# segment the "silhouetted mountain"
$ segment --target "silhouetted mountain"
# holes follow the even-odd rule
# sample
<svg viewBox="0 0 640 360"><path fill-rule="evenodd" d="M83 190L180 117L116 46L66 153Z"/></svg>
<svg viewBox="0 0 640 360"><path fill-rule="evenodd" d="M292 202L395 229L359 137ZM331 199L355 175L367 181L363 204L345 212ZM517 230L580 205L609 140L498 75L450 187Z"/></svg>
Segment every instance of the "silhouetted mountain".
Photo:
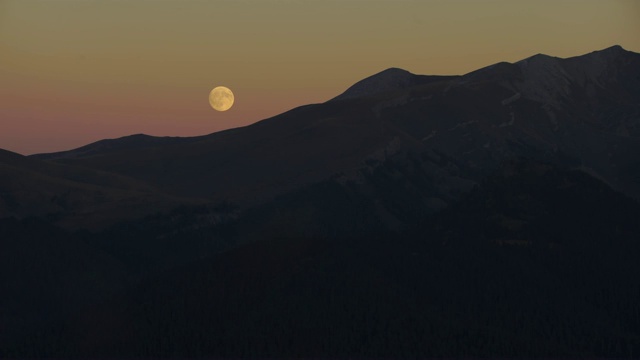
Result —
<svg viewBox="0 0 640 360"><path fill-rule="evenodd" d="M347 99L368 97L381 94L400 90L415 86L427 84L433 82L442 81L457 78L457 76L436 76L416 75L402 69L396 68L390 68L360 81L352 86L343 93L330 101L344 100Z"/></svg>
<svg viewBox="0 0 640 360"><path fill-rule="evenodd" d="M58 159L83 157L90 157L94 155L98 155L108 153L125 153L137 150L154 147L179 143L184 143L197 141L200 137L156 137L143 134L137 134L115 139L107 139L98 141L76 149L54 153L33 154L32 157L44 160L51 159Z"/></svg>
<svg viewBox="0 0 640 360"><path fill-rule="evenodd" d="M615 47L566 60L538 54L514 64L501 63L458 77L420 77L398 69L390 69L356 84L335 101L302 107L246 127L164 145L146 147L147 140L138 145L135 152L92 151L90 156L59 154L46 155L53 161L112 172L145 181L175 195L231 200L244 205L253 205L267 201L275 196L327 178L338 173L354 177L369 161L380 161L402 152L429 153L432 181L443 185L434 194L434 203L448 203L450 193L462 194L502 161L514 156L525 156L582 169L602 179L618 190L636 198L640 198L640 162L635 154L640 153L638 134L640 55ZM448 159L443 165L436 159Z"/></svg>

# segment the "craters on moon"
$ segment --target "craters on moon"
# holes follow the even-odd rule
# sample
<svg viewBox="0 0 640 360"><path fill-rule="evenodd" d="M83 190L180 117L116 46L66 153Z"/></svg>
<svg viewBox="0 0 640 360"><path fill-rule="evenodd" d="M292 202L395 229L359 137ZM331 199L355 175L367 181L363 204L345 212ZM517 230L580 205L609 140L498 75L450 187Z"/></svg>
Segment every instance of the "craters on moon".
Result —
<svg viewBox="0 0 640 360"><path fill-rule="evenodd" d="M220 111L227 111L233 106L234 102L234 95L232 91L228 88L224 86L219 86L210 91L209 98L209 102L213 109Z"/></svg>

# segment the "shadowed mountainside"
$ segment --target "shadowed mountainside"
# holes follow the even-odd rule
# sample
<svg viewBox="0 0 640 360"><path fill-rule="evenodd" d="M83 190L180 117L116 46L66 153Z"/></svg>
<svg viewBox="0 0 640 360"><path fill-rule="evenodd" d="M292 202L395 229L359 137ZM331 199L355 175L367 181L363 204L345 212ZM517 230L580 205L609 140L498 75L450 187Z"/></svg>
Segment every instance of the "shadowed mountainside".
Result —
<svg viewBox="0 0 640 360"><path fill-rule="evenodd" d="M5 357L91 357L237 357L241 356L298 357L559 356L632 356L640 350L640 297L637 235L640 230L640 205L587 174L521 158L505 163L447 211L410 220L405 231L390 232L381 225L373 202L356 187L331 180L295 191L240 217L212 225L185 228L178 225L195 213L190 208L100 234L67 234L44 223L20 222L0 223L3 234L17 241L3 242L3 264L32 282L30 286L44 295L30 300L16 281L2 281L15 297L4 297L3 304L18 314L28 314L33 305L42 306L46 314L63 314L67 316L28 317L11 315L6 323L19 330L0 338ZM157 237L158 223L176 229L176 235ZM46 296L56 285L73 301L65 303L60 296ZM39 277L35 260L50 268L47 276ZM215 244L236 244L220 252L205 250ZM24 248L58 248L47 256ZM19 263L11 260L16 248L26 252ZM395 210L410 212L411 203L399 203ZM189 251L194 252L188 261L174 262ZM87 282L86 273L99 282ZM140 277L139 268L149 266Z"/></svg>
<svg viewBox="0 0 640 360"><path fill-rule="evenodd" d="M127 219L138 218L162 210L167 210L182 204L197 204L195 200L180 198L163 194L148 184L138 180L115 174L83 167L47 162L2 150L0 150L0 218L11 216L21 218L32 216L44 217L66 227L101 228Z"/></svg>

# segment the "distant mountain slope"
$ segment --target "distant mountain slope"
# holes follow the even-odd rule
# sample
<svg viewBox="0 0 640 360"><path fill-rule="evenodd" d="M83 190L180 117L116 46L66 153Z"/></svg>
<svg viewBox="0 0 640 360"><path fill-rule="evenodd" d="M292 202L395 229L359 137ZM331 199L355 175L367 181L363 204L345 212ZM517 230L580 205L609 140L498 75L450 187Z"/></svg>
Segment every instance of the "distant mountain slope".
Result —
<svg viewBox="0 0 640 360"><path fill-rule="evenodd" d="M128 152L157 146L161 146L180 143L186 143L196 141L201 137L156 137L143 134L136 134L116 139L108 139L102 140L71 150L53 153L34 154L32 157L44 160L51 159L58 159L88 157L108 153Z"/></svg>
<svg viewBox="0 0 640 360"><path fill-rule="evenodd" d="M348 104L312 105L298 108L250 126L213 134L195 142L140 149L134 152L97 154L87 157L54 159L56 162L88 167L121 174L152 183L173 194L228 199L245 203L255 203L338 172L350 169L390 142L395 132L381 131L381 122L372 122L367 107Z"/></svg>
<svg viewBox="0 0 640 360"><path fill-rule="evenodd" d="M174 198L161 194L151 186L140 181L123 176L75 166L50 163L6 151L0 149L0 217L10 217L45 216L64 226L100 227L129 218L138 218L145 215L152 214L191 200Z"/></svg>
<svg viewBox="0 0 640 360"><path fill-rule="evenodd" d="M45 155L49 161L76 165L124 175L150 183L173 195L226 199L245 205L261 203L278 195L339 174L347 179L363 180L359 172L376 162L413 153L423 157L425 170L434 186L430 201L440 207L471 188L502 161L515 156L525 156L581 169L603 180L618 190L640 200L640 55L617 46L581 56L565 59L537 55L513 64L500 63L457 77L421 77L399 69L389 69L360 82L332 101L322 104L304 106L248 126L192 139L148 146L149 139L133 139L135 151L114 151L95 148L84 156L81 151Z"/></svg>

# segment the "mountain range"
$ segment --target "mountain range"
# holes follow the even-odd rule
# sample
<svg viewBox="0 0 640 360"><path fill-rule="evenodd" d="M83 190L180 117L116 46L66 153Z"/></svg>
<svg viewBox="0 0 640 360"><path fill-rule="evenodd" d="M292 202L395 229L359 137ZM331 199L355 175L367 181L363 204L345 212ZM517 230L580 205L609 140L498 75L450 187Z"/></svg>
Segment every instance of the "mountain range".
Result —
<svg viewBox="0 0 640 360"><path fill-rule="evenodd" d="M0 149L0 235L3 293L16 295L1 300L0 357L78 356L223 357L252 356L494 356L634 356L640 352L640 288L637 284L640 216L640 54L615 47L565 59L539 54L514 63L501 62L460 76L424 76L393 67L362 80L327 102L302 106L248 126L196 137L154 137L142 134L103 140L70 151L24 156Z"/></svg>
<svg viewBox="0 0 640 360"><path fill-rule="evenodd" d="M101 186L106 185L90 179L96 171L119 177L121 182L144 184L163 202L166 197L190 198L194 201L230 201L245 207L263 203L276 196L334 176L359 182L362 171L398 154L414 153L423 156L422 165L435 188L424 198L437 210L469 190L489 172L509 157L524 156L581 169L629 196L640 199L640 162L636 154L640 153L640 104L640 55L615 47L568 59L537 55L515 63L500 63L460 76L419 76L400 69L389 69L360 81L327 103L303 106L249 126L191 138L162 138L140 135L101 141L74 150L24 157L5 153L2 166L11 166L12 178L16 179L15 167L33 174L37 171L51 178L53 167L67 166L87 172L71 180ZM30 215L18 190L7 184L0 203L1 215ZM50 191L50 182L31 189L42 189L44 200L39 208L66 218L65 210L55 203L65 196L63 191ZM87 208L95 205L88 203L73 211L96 213L96 217L104 217L104 212ZM110 190L124 187L114 183L95 191L108 198ZM42 164L38 171L34 170L34 164Z"/></svg>

